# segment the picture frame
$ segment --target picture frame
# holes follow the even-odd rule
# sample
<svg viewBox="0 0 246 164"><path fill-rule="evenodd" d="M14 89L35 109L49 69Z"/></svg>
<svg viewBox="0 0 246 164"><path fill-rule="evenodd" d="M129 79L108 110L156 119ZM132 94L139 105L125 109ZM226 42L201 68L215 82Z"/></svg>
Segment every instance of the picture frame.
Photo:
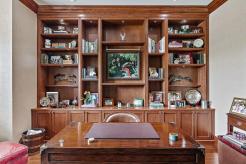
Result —
<svg viewBox="0 0 246 164"><path fill-rule="evenodd" d="M160 91L152 91L149 96L149 102L163 103L164 101L164 93Z"/></svg>
<svg viewBox="0 0 246 164"><path fill-rule="evenodd" d="M241 116L246 117L246 99L244 98L242 98L234 97L233 100L230 110L230 114L231 113Z"/></svg>
<svg viewBox="0 0 246 164"><path fill-rule="evenodd" d="M50 106L53 107L58 107L59 101L59 93L57 92L46 92L46 98L47 96L50 100Z"/></svg>
<svg viewBox="0 0 246 164"><path fill-rule="evenodd" d="M168 94L168 100L171 101L178 101L182 99L182 95L181 91L169 91Z"/></svg>
<svg viewBox="0 0 246 164"><path fill-rule="evenodd" d="M103 106L114 106L114 100L111 98L104 98L103 102Z"/></svg>
<svg viewBox="0 0 246 164"><path fill-rule="evenodd" d="M112 80L135 80L139 80L140 78L140 53L138 52L107 52L107 75L107 79Z"/></svg>

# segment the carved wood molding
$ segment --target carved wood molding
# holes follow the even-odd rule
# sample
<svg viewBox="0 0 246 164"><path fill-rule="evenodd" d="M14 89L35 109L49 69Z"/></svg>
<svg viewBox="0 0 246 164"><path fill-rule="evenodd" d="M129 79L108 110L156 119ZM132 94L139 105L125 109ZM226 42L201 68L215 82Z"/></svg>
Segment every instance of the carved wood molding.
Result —
<svg viewBox="0 0 246 164"><path fill-rule="evenodd" d="M33 0L18 0L21 2L27 7L35 13L39 12L38 11L38 9L39 5Z"/></svg>
<svg viewBox="0 0 246 164"><path fill-rule="evenodd" d="M229 0L214 0L207 6L209 13L211 13L221 6L222 5L227 1Z"/></svg>
<svg viewBox="0 0 246 164"><path fill-rule="evenodd" d="M33 0L20 0L23 4L33 11L39 15L58 14L68 14L71 16L73 16L82 12L90 15L94 13L94 17L96 15L106 14L111 15L115 13L116 12L120 14L134 14L143 15L141 14L148 15L148 13L154 14L153 13L159 14L163 13L164 14L171 14L178 13L176 14L187 13L192 13L207 14L211 13L224 4L227 0L214 0L207 6L144 6L146 5L138 6L77 6L55 5L39 5Z"/></svg>

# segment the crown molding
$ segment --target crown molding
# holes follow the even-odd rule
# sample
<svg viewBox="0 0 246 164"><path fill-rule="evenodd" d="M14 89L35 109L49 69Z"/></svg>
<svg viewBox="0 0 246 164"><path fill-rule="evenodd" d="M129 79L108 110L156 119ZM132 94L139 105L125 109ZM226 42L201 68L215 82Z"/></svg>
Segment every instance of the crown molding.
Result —
<svg viewBox="0 0 246 164"><path fill-rule="evenodd" d="M39 12L38 11L39 5L33 0L18 0L21 2L27 7L35 13Z"/></svg>
<svg viewBox="0 0 246 164"><path fill-rule="evenodd" d="M104 12L108 10L109 9L122 10L122 12L126 12L127 13L132 11L133 10L136 12L144 12L148 11L152 12L173 13L206 13L210 14L226 2L228 0L213 0L209 5L205 6L144 6L146 5L138 6L81 6L51 5L39 5L33 0L18 0L21 2L27 7L35 13L39 14L50 13L54 14L55 13L77 13L82 12L80 11L91 13L89 12L99 11Z"/></svg>
<svg viewBox="0 0 246 164"><path fill-rule="evenodd" d="M207 7L207 8L210 14L211 13L215 11L215 10L221 6L227 1L229 0L213 0Z"/></svg>

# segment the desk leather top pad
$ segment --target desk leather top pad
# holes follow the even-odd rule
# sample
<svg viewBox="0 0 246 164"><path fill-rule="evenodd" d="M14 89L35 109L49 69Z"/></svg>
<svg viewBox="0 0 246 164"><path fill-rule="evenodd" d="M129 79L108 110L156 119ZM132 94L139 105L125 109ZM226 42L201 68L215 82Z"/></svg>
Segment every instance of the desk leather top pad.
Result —
<svg viewBox="0 0 246 164"><path fill-rule="evenodd" d="M88 132L85 136L85 138L105 139L160 139L159 135L157 133L150 123L94 123Z"/></svg>

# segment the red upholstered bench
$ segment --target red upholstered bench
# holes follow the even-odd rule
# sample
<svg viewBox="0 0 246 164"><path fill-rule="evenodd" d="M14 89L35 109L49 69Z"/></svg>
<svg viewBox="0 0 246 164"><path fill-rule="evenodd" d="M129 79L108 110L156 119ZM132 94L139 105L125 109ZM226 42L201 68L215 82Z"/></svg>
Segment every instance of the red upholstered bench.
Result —
<svg viewBox="0 0 246 164"><path fill-rule="evenodd" d="M25 146L20 144L9 142L0 142L0 164L27 164L28 160L28 147Z"/></svg>

